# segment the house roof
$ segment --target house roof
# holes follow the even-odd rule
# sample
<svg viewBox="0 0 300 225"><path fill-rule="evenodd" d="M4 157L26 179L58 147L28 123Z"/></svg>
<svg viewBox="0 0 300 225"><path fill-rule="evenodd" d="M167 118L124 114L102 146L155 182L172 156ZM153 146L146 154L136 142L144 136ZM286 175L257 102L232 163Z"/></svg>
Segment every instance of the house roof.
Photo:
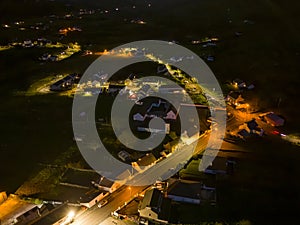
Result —
<svg viewBox="0 0 300 225"><path fill-rule="evenodd" d="M159 213L158 214L158 219L168 221L170 220L171 212L171 199L165 198L163 198L162 201Z"/></svg>
<svg viewBox="0 0 300 225"><path fill-rule="evenodd" d="M170 84L166 85L162 85L158 88L161 89L167 89L165 88L170 89L168 88L175 89L180 89L178 88L183 89L178 85L173 84Z"/></svg>
<svg viewBox="0 0 300 225"><path fill-rule="evenodd" d="M238 84L244 83L244 81L238 78L237 78L232 81Z"/></svg>
<svg viewBox="0 0 300 225"><path fill-rule="evenodd" d="M227 171L227 158L221 157L216 157L213 161L211 165L207 167L206 171L207 170L223 171Z"/></svg>
<svg viewBox="0 0 300 225"><path fill-rule="evenodd" d="M277 123L281 123L285 120L284 119L273 113L270 113L265 116L267 117L271 120Z"/></svg>
<svg viewBox="0 0 300 225"><path fill-rule="evenodd" d="M229 96L232 98L237 99L241 94L239 92L235 92L231 91L228 95Z"/></svg>
<svg viewBox="0 0 300 225"><path fill-rule="evenodd" d="M216 192L215 193L215 188L211 187L206 187L202 182L185 180L178 180L169 187L168 191L168 195L178 196L183 197L194 199L207 200L214 200Z"/></svg>
<svg viewBox="0 0 300 225"><path fill-rule="evenodd" d="M244 129L241 130L237 133L244 137L247 137L251 135Z"/></svg>
<svg viewBox="0 0 300 225"><path fill-rule="evenodd" d="M185 197L195 199L199 199L202 186L202 183L194 181L177 180L174 184L169 187L168 192L167 190L168 195L171 195Z"/></svg>
<svg viewBox="0 0 300 225"><path fill-rule="evenodd" d="M198 115L198 119L200 124L200 131L203 131L208 130L211 124L211 123L207 121L210 116L210 111L208 107L209 106L204 105L190 104L180 104L179 108L177 111L179 114L181 110L182 112L183 110L183 115L193 115L192 113L195 107ZM193 125L189 124L184 124L185 127L193 127Z"/></svg>
<svg viewBox="0 0 300 225"><path fill-rule="evenodd" d="M104 177L101 177L99 184L100 186L110 188L113 186L114 182L115 181L112 181Z"/></svg>
<svg viewBox="0 0 300 225"><path fill-rule="evenodd" d="M74 211L75 212L79 210L79 207L70 206L66 204L59 206L54 210L45 216L41 218L35 222L32 223L32 225L50 225L55 223L66 216L70 211Z"/></svg>
<svg viewBox="0 0 300 225"><path fill-rule="evenodd" d="M93 180L97 182L100 178L101 177L97 172L93 171L81 171L68 168L68 169L65 174L64 173L63 179L65 183L75 184L77 185L89 187L91 183Z"/></svg>
<svg viewBox="0 0 300 225"><path fill-rule="evenodd" d="M147 154L140 158L137 162L138 165L141 166L145 166L149 165L154 162L156 161L156 160L155 156L151 153L147 153Z"/></svg>
<svg viewBox="0 0 300 225"><path fill-rule="evenodd" d="M55 189L55 192L45 193L38 195L38 197L43 199L45 200L54 201L58 201L63 202L67 201L71 203L85 203L89 202L102 193L106 193L106 191L100 190L93 188L85 189L87 188L81 188L73 186L62 185L58 185Z"/></svg>
<svg viewBox="0 0 300 225"><path fill-rule="evenodd" d="M255 119L250 120L252 121L246 122L246 123L249 129L252 130L256 129L258 125Z"/></svg>
<svg viewBox="0 0 300 225"><path fill-rule="evenodd" d="M151 207L153 209L158 209L161 203L161 199L163 198L162 192L157 189L153 188L155 189L147 190L146 192L139 208L142 209L146 208L147 207Z"/></svg>

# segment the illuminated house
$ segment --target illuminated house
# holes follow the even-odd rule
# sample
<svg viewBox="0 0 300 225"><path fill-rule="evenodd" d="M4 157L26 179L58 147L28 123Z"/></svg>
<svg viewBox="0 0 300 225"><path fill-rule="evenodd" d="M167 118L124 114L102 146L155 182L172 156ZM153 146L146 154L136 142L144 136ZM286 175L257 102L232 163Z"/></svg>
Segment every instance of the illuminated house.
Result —
<svg viewBox="0 0 300 225"><path fill-rule="evenodd" d="M266 116L265 114L265 119L267 122L268 123L272 125L273 126L283 126L285 121L283 121L285 120L274 113L272 111L270 114L269 112Z"/></svg>
<svg viewBox="0 0 300 225"><path fill-rule="evenodd" d="M235 92L231 91L227 96L225 99L227 102L235 106L239 106L240 104L244 102L244 100L239 92Z"/></svg>
<svg viewBox="0 0 300 225"><path fill-rule="evenodd" d="M165 198L162 192L157 189L150 189L152 190L147 190L142 201L140 202L138 210L139 212L140 217L141 217L167 224L170 218L171 204L171 200L167 198Z"/></svg>
<svg viewBox="0 0 300 225"><path fill-rule="evenodd" d="M173 201L186 203L195 204L201 204L206 203L215 204L216 202L216 189L211 187L208 187L202 184L201 182L184 180L177 180L176 182L169 187L167 193L167 197L173 200Z"/></svg>

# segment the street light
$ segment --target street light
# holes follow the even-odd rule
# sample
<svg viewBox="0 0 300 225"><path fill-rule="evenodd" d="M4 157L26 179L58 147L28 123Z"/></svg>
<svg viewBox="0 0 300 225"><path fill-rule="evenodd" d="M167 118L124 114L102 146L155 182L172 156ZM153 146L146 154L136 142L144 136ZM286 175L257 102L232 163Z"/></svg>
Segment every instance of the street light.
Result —
<svg viewBox="0 0 300 225"><path fill-rule="evenodd" d="M130 191L130 198L132 194L132 190L131 187L128 187L128 188Z"/></svg>

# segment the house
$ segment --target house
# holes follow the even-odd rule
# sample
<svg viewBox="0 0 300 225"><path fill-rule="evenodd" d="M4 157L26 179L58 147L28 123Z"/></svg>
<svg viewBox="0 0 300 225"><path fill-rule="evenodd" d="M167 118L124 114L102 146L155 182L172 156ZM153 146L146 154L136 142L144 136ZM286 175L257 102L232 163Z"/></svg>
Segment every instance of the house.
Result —
<svg viewBox="0 0 300 225"><path fill-rule="evenodd" d="M101 180L102 177L96 172L94 170L82 169L69 168L64 174L62 178L62 182L57 185L55 195L51 192L43 193L37 197L49 201L62 202L60 203L67 202L76 206L84 206L88 208L93 206L102 199L109 194L111 188L114 188L113 184L106 185L105 181ZM101 188L103 187L109 187L107 188ZM99 185L100 187L96 186Z"/></svg>
<svg viewBox="0 0 300 225"><path fill-rule="evenodd" d="M118 153L118 157L125 162L126 161L130 161L131 157L129 153L123 150Z"/></svg>
<svg viewBox="0 0 300 225"><path fill-rule="evenodd" d="M158 75L160 73L164 73L168 71L167 67L165 66L167 65L162 64L158 66L157 71Z"/></svg>
<svg viewBox="0 0 300 225"><path fill-rule="evenodd" d="M208 120L211 115L210 116L210 111L208 107L209 106L197 104L180 104L180 105L177 111L178 113L182 113L182 115L188 115L191 117L187 119L190 121L193 121L189 123L191 124L184 124L185 127L191 131L196 126L201 128L197 130L201 133L205 132L205 131L210 129L211 124L212 123ZM194 109L196 109L198 117L199 124L195 124L196 118L191 118L192 116L190 115L193 115Z"/></svg>
<svg viewBox="0 0 300 225"><path fill-rule="evenodd" d="M156 159L154 155L150 152L151 153L146 153L143 157L139 158L136 162L132 162L132 167L133 167L138 171L140 171L144 169L144 167L148 166L154 163L155 163Z"/></svg>
<svg viewBox="0 0 300 225"><path fill-rule="evenodd" d="M133 120L136 121L144 121L145 120L145 116L143 116L139 113L137 113L133 115Z"/></svg>
<svg viewBox="0 0 300 225"><path fill-rule="evenodd" d="M206 203L215 204L216 202L216 188L210 187L205 186L202 182L185 180L177 180L169 187L167 193L167 197L173 200L173 201L185 203L196 204L201 204Z"/></svg>
<svg viewBox="0 0 300 225"><path fill-rule="evenodd" d="M39 217L39 210L42 206L42 204L39 205L37 204L30 203L21 199L18 195L11 194L8 197L0 206L0 224L5 225L14 224L18 223L19 224L27 224L28 221L36 218Z"/></svg>
<svg viewBox="0 0 300 225"><path fill-rule="evenodd" d="M171 109L166 115L164 118L164 119L169 120L176 120L177 118L177 116Z"/></svg>
<svg viewBox="0 0 300 225"><path fill-rule="evenodd" d="M158 92L164 94L184 93L185 92L184 88L183 88L178 85L161 85L159 88Z"/></svg>
<svg viewBox="0 0 300 225"><path fill-rule="evenodd" d="M227 174L227 168L228 162L227 158L221 157L216 157L212 162L204 171L204 173L211 174Z"/></svg>
<svg viewBox="0 0 300 225"><path fill-rule="evenodd" d="M242 80L238 78L237 78L235 79L234 79L232 83L234 83L232 84L240 89L245 88L246 88L246 83Z"/></svg>
<svg viewBox="0 0 300 225"><path fill-rule="evenodd" d="M25 40L22 45L23 47L28 48L35 46L34 45L32 41L30 40Z"/></svg>
<svg viewBox="0 0 300 225"><path fill-rule="evenodd" d="M51 204L46 204L47 209L45 210L46 212L42 214L43 215L28 224L35 225L44 225L49 224L56 225L69 224L73 222L74 218L75 215L80 211L80 207L72 206L66 203L55 207L50 207L53 205Z"/></svg>
<svg viewBox="0 0 300 225"><path fill-rule="evenodd" d="M265 119L267 122L267 123L271 124L271 125L276 127L279 126L283 126L285 121L283 121L285 120L274 113L272 111L270 114L269 112L266 116L265 114Z"/></svg>
<svg viewBox="0 0 300 225"><path fill-rule="evenodd" d="M241 129L238 133L238 135L242 138L247 138L251 136L249 132L245 129Z"/></svg>
<svg viewBox="0 0 300 225"><path fill-rule="evenodd" d="M241 94L239 92L235 92L231 91L227 96L225 99L228 103L234 105L234 106L238 106L244 102L244 99L243 99Z"/></svg>
<svg viewBox="0 0 300 225"><path fill-rule="evenodd" d="M53 62L58 61L58 56L54 55L51 55L49 59L49 60Z"/></svg>
<svg viewBox="0 0 300 225"><path fill-rule="evenodd" d="M102 176L100 179L99 183L97 185L98 189L100 189L111 193L115 191L116 189L120 187L120 184L116 182L110 180Z"/></svg>
<svg viewBox="0 0 300 225"><path fill-rule="evenodd" d="M119 85L113 84L109 84L108 91L108 93L115 93L119 91L125 87L125 85Z"/></svg>
<svg viewBox="0 0 300 225"><path fill-rule="evenodd" d="M71 74L65 77L51 85L50 88L51 91L59 91L68 90L72 88L75 83L76 82L81 78L78 78L79 75L75 73L76 74Z"/></svg>
<svg viewBox="0 0 300 225"><path fill-rule="evenodd" d="M162 192L155 188L146 191L143 199L140 203L138 209L139 215L144 218L162 223L168 224L168 223L170 219L171 203L171 199L165 198Z"/></svg>
<svg viewBox="0 0 300 225"><path fill-rule="evenodd" d="M6 192L0 192L0 204L1 204L7 199L7 195Z"/></svg>
<svg viewBox="0 0 300 225"><path fill-rule="evenodd" d="M154 133L160 133L169 134L170 132L170 125L169 123L165 123L162 127L161 124L156 124L154 123L152 127L153 128L143 127L137 127L137 130L140 131Z"/></svg>
<svg viewBox="0 0 300 225"><path fill-rule="evenodd" d="M148 109L147 108L147 113L149 113L153 111L157 111L159 110L166 111L170 106L170 104L167 104L164 100L163 102L160 98L159 101L156 103L152 103Z"/></svg>
<svg viewBox="0 0 300 225"><path fill-rule="evenodd" d="M43 54L40 58L39 56L39 60L43 61L47 61L50 60L51 56L51 54L47 53Z"/></svg>
<svg viewBox="0 0 300 225"><path fill-rule="evenodd" d="M247 126L250 131L250 133L255 133L256 129L257 131L258 125L255 119L250 120L252 121L246 122Z"/></svg>
<svg viewBox="0 0 300 225"><path fill-rule="evenodd" d="M159 80L157 78L153 77L145 77L141 79L142 83L143 86L148 85L150 87L157 87L159 84Z"/></svg>
<svg viewBox="0 0 300 225"><path fill-rule="evenodd" d="M210 55L206 57L206 60L210 62L211 62L215 61L215 57Z"/></svg>

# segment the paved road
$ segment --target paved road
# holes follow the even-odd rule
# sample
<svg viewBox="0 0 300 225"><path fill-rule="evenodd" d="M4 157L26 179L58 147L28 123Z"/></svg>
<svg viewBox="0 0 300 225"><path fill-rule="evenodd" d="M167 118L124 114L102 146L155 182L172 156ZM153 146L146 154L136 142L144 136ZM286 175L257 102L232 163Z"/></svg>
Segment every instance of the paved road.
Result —
<svg viewBox="0 0 300 225"><path fill-rule="evenodd" d="M111 212L115 211L120 206L124 205L124 203L129 201L132 197L143 190L148 187L134 187L122 186L115 192L111 194L106 198L110 202L101 208L100 208L96 205L93 207L84 211L81 215L77 216L72 224L73 225L97 225L99 224L109 217Z"/></svg>
<svg viewBox="0 0 300 225"><path fill-rule="evenodd" d="M124 203L129 201L132 197L143 190L149 186L131 186L130 188L127 186L122 186L115 192L109 195L106 199L110 202L102 208L98 208L97 205L87 210L80 215L75 218L74 225L98 225L109 217L111 212L115 211L120 206L124 205ZM179 170L179 168L170 167L170 165L175 165L184 166L183 162L187 161L189 159L196 143L192 143L194 144L184 146L173 153L177 157L169 157L160 162L154 166L150 167L142 173L135 176L132 180L133 183L137 183L139 184L147 182L153 177L158 179L164 180L170 176L174 174L174 170ZM198 140L198 144L196 148L196 152L200 152L204 150L206 146L209 135L206 135ZM157 177L157 174L161 171L166 171L162 177Z"/></svg>

